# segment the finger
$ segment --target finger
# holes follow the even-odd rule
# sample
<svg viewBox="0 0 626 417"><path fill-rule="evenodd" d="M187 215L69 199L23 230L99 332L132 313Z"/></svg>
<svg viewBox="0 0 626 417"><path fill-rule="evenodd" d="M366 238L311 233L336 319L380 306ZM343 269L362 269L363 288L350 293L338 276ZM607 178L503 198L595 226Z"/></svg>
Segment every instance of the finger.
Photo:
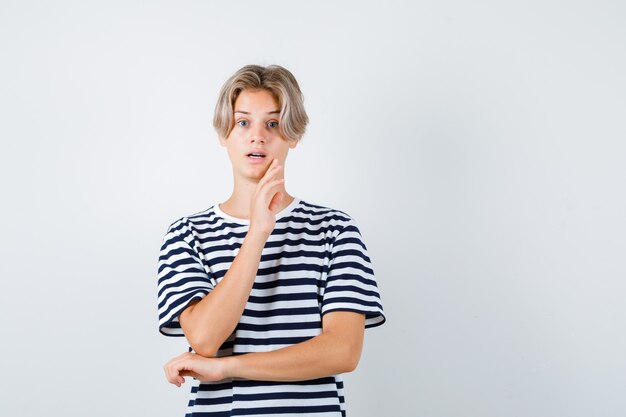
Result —
<svg viewBox="0 0 626 417"><path fill-rule="evenodd" d="M276 212L280 206L281 202L283 198L283 193L279 191L273 196L271 201L269 205L269 208L272 213Z"/></svg>
<svg viewBox="0 0 626 417"><path fill-rule="evenodd" d="M175 375L173 375L175 364L182 360L190 355L191 352L185 352L183 353L178 355L168 361L164 366L164 370L166 374L166 379L167 377L168 381L173 383L174 379L175 379Z"/></svg>
<svg viewBox="0 0 626 417"><path fill-rule="evenodd" d="M173 384L178 386L179 388L182 382L184 382L184 378L182 378L179 374L179 367L182 365L178 365L177 361L174 362L170 363L167 367L168 381Z"/></svg>
<svg viewBox="0 0 626 417"><path fill-rule="evenodd" d="M186 367L189 358L194 355L190 352L185 352L169 360L164 367L166 373L166 377L169 382L178 386L185 382L181 372Z"/></svg>
<svg viewBox="0 0 626 417"><path fill-rule="evenodd" d="M264 175L264 177L270 177L276 172L274 171L280 170L281 166L281 165L280 161L276 158L272 162L266 171Z"/></svg>
<svg viewBox="0 0 626 417"><path fill-rule="evenodd" d="M281 190L280 185L285 182L284 178L276 178L274 179L269 179L262 184L259 184L255 194L255 198L261 206L266 208L268 207L273 196L276 192Z"/></svg>
<svg viewBox="0 0 626 417"><path fill-rule="evenodd" d="M193 378L198 379L200 378L200 376L197 372L191 371L184 371L179 374L182 376L189 376Z"/></svg>
<svg viewBox="0 0 626 417"><path fill-rule="evenodd" d="M261 194L265 194L277 185L285 181L285 179L283 178L277 178L267 182L261 187L259 191Z"/></svg>
<svg viewBox="0 0 626 417"><path fill-rule="evenodd" d="M171 364L168 362L164 367L165 375L166 373L166 378L169 383L175 384L175 380L172 374Z"/></svg>
<svg viewBox="0 0 626 417"><path fill-rule="evenodd" d="M281 188L279 188L280 184L279 183L269 191L268 196L268 202L266 206L269 211L275 216L278 212L280 207L284 199L284 193ZM284 180L279 180L281 182Z"/></svg>
<svg viewBox="0 0 626 417"><path fill-rule="evenodd" d="M269 172L271 172L274 167L279 163L279 160L276 158L275 157L267 168L264 174L265 177Z"/></svg>
<svg viewBox="0 0 626 417"><path fill-rule="evenodd" d="M171 369L172 364L176 359L177 357L170 359L164 366L164 370L166 377L166 378L170 383L174 383L174 381L172 373L172 367Z"/></svg>
<svg viewBox="0 0 626 417"><path fill-rule="evenodd" d="M281 185L285 180L282 178L267 183L259 192L260 193L259 198L261 198L264 203L264 207L269 207L272 199L276 193L282 191Z"/></svg>
<svg viewBox="0 0 626 417"><path fill-rule="evenodd" d="M275 164L269 168L259 182L258 186L261 187L266 183L269 181L278 174L279 174L281 166L280 164Z"/></svg>
<svg viewBox="0 0 626 417"><path fill-rule="evenodd" d="M188 360L184 359L175 363L170 366L170 374L172 379L172 383L179 387L186 381L183 377L188 371Z"/></svg>

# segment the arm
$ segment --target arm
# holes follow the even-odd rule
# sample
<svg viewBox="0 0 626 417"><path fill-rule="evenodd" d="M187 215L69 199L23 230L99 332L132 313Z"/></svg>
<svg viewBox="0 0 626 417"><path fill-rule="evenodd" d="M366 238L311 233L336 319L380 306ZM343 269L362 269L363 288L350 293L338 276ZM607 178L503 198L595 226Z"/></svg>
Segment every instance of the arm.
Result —
<svg viewBox="0 0 626 417"><path fill-rule="evenodd" d="M257 273L263 249L269 234L249 230L238 253L227 272L220 282L207 296L183 310L179 317L180 324L189 343L196 353L206 357L213 357L221 345L233 332L243 312Z"/></svg>
<svg viewBox="0 0 626 417"><path fill-rule="evenodd" d="M280 188L284 177L283 167L275 158L258 184L253 197L250 212L250 228L239 251L227 272L218 285L201 300L190 305L179 314L179 322L188 341L195 352L206 357L214 357L219 348L235 329L245 308L257 274L263 249L275 226L275 217L283 197Z"/></svg>
<svg viewBox="0 0 626 417"><path fill-rule="evenodd" d="M329 313L323 317L323 331L320 335L306 341L287 347L268 352L251 353L223 358L226 377L274 381L293 381L314 379L347 372L351 372L356 369L361 355L364 333L364 325L365 315L358 313L340 311Z"/></svg>
<svg viewBox="0 0 626 417"><path fill-rule="evenodd" d="M207 358L188 352L173 358L164 367L168 381L178 386L184 382L183 376L192 376L202 381L217 381L227 378L238 378L271 381L297 381L314 379L355 370L359 361L363 343L365 314L346 311L336 311L324 315L322 333L312 339L287 347L268 352L262 352L219 358Z"/></svg>

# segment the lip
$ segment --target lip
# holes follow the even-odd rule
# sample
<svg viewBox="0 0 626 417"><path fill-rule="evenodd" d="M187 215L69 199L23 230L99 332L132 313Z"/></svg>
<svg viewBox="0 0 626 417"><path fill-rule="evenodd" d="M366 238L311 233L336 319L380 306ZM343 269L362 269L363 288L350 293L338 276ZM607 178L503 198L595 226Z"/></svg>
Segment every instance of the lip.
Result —
<svg viewBox="0 0 626 417"><path fill-rule="evenodd" d="M255 164L260 164L265 163L268 157L266 152L259 150L252 150L246 154L246 158L250 163ZM255 153L264 155L264 157L262 158L256 158L249 156L251 153Z"/></svg>
<svg viewBox="0 0 626 417"><path fill-rule="evenodd" d="M253 164L261 164L265 163L265 158L255 158L247 156L246 158L248 161L249 162Z"/></svg>

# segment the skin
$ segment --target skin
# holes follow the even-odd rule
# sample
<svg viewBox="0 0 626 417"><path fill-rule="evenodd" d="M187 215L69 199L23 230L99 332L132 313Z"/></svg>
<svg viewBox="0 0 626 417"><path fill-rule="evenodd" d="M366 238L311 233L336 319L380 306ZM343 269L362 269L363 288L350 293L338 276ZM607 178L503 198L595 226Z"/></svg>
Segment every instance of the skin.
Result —
<svg viewBox="0 0 626 417"><path fill-rule="evenodd" d="M361 354L364 335L364 314L345 311L330 312L322 316L322 334L300 343L268 352L262 352L219 358L214 357L218 348L234 329L242 314L253 284L263 248L275 225L275 215L292 202L294 197L286 191L284 183L284 167L289 150L295 148L298 143L285 140L278 129L280 119L278 102L268 90L243 90L234 104L234 127L228 138L219 138L220 144L226 148L231 161L235 187L230 198L220 205L221 210L235 217L250 219L250 227L239 252L220 284L204 298L188 306L178 317L185 335L196 353L186 352L171 359L163 366L168 382L180 387L185 381L184 376L191 376L203 382L218 381L228 378L238 378L271 381L293 381L313 379L352 371L356 368ZM267 156L261 164L251 164L247 159L247 154L256 149L263 149Z"/></svg>
<svg viewBox="0 0 626 417"><path fill-rule="evenodd" d="M280 108L277 101L268 90L243 90L235 101L234 110L234 126L228 138L219 138L220 144L227 148L228 155L231 162L234 181L234 189L230 198L220 205L220 209L227 213L239 218L251 219L251 226L258 226L264 230L273 229L275 221L275 215L264 200L255 202L254 195L259 191L259 183L269 169L274 158L278 160L278 172L269 174L272 178L281 179L285 177L284 168L289 150L296 148L298 141L286 141L279 132L280 115ZM277 207L277 212L289 205L295 198L287 192L283 181L271 187L268 193L274 195L262 197L272 198ZM247 159L247 154L254 149L263 149L267 155L261 164L250 164Z"/></svg>

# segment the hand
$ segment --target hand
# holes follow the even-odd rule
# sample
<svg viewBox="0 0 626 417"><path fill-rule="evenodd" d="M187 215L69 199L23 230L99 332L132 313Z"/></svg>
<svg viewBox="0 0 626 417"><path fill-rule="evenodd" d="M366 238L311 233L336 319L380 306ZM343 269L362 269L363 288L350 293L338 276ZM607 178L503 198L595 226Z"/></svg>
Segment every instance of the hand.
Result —
<svg viewBox="0 0 626 417"><path fill-rule="evenodd" d="M284 170L278 159L274 159L263 177L258 184L252 199L250 213L250 230L254 230L265 234L270 235L275 226L276 219L275 217L281 204L284 194L281 188L284 181Z"/></svg>
<svg viewBox="0 0 626 417"><path fill-rule="evenodd" d="M218 358L206 358L195 353L190 352L186 352L173 358L164 365L164 370L166 375L166 379L171 383L180 387L185 381L184 376L191 376L203 382L211 382L220 381L226 378L224 362Z"/></svg>

